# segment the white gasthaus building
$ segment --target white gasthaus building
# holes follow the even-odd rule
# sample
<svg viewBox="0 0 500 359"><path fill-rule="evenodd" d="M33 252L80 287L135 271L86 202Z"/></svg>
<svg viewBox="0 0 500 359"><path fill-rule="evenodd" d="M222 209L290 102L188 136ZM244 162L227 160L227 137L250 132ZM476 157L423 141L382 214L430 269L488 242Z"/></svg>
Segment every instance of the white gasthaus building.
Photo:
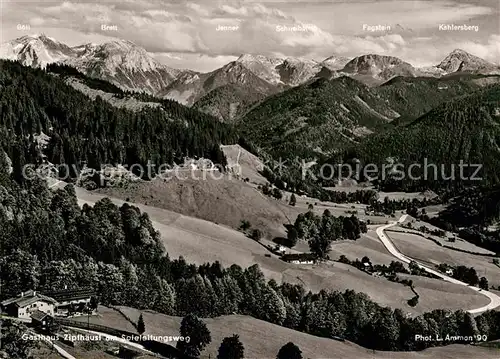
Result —
<svg viewBox="0 0 500 359"><path fill-rule="evenodd" d="M46 313L50 315L54 315L55 309L57 302L53 299L30 289L29 291L23 292L17 297L8 299L2 302L1 305L4 312L10 316L28 320L31 319L31 314L38 310Z"/></svg>

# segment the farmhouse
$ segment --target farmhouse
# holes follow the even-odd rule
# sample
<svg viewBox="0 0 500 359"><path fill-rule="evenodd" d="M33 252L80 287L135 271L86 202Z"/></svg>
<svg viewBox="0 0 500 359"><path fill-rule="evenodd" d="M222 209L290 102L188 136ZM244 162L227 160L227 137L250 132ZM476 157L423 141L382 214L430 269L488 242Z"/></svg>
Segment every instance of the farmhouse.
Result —
<svg viewBox="0 0 500 359"><path fill-rule="evenodd" d="M184 160L184 164L180 166L180 167L193 170L211 170L215 169L215 165L214 164L211 160L203 158L195 159L193 159L185 157Z"/></svg>
<svg viewBox="0 0 500 359"><path fill-rule="evenodd" d="M372 263L366 262L361 263L363 264L363 270L366 272L370 272L373 268L371 264Z"/></svg>
<svg viewBox="0 0 500 359"><path fill-rule="evenodd" d="M298 254L286 254L281 257L282 260L286 262L297 264L313 264L316 262L316 258L313 254L307 253L300 253Z"/></svg>
<svg viewBox="0 0 500 359"><path fill-rule="evenodd" d="M274 249L275 252L279 254L284 255L286 253L287 249L285 246L277 244Z"/></svg>
<svg viewBox="0 0 500 359"><path fill-rule="evenodd" d="M39 310L35 310L35 311L31 313L32 324L39 329L47 331L52 329L58 325L54 323L54 317L44 312Z"/></svg>
<svg viewBox="0 0 500 359"><path fill-rule="evenodd" d="M23 319L31 319L31 314L36 311L40 311L54 316L56 302L54 299L32 290L26 292L22 292L18 297L7 299L1 303L2 311L6 313L7 315Z"/></svg>
<svg viewBox="0 0 500 359"><path fill-rule="evenodd" d="M88 288L70 289L65 288L65 289L47 292L44 292L45 295L49 297L54 299L57 303L55 307L56 308L55 315L68 315L72 312L82 312L89 305L92 296L96 296L96 292L92 288Z"/></svg>

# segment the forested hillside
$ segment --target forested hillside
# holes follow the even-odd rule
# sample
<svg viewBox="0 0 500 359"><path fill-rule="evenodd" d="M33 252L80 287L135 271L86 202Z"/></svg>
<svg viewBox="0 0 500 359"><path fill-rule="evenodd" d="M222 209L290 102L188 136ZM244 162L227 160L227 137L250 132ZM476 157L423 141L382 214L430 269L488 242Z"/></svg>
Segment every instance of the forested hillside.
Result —
<svg viewBox="0 0 500 359"><path fill-rule="evenodd" d="M318 79L311 83L302 85L266 99L257 104L239 120L239 126L246 140L272 154L275 158L280 157L293 158L297 156L304 158L320 157L351 146L356 146L358 142L399 125L407 124L447 101L479 90L488 83L498 83L500 76L461 75L442 79L424 77L413 78L405 77L397 77L378 87L369 88L357 81L348 77L337 78L332 80Z"/></svg>
<svg viewBox="0 0 500 359"><path fill-rule="evenodd" d="M244 137L254 144L268 152L275 157L292 158L296 156L307 158L323 153L329 153L352 143L356 143L361 137L381 128L388 122L399 115L390 109L383 101L372 94L366 86L348 77L333 80L319 79L309 84L300 86L268 98L254 108L239 121L239 126Z"/></svg>
<svg viewBox="0 0 500 359"><path fill-rule="evenodd" d="M40 160L40 149L35 144L34 137L42 132L51 138L43 152L49 161L55 164L66 163L80 167L84 161L91 167L99 169L101 164L139 164L145 167L149 160L156 165L182 161L184 156L201 156L212 159L217 163L224 163L224 158L218 145L235 143L238 137L231 126L221 123L216 118L185 107L173 101L163 100L160 108L145 108L135 112L117 108L98 98L94 101L65 83L62 77L49 74L43 70L24 67L17 63L8 61L1 61L0 82L0 145L11 158L17 158L16 164L35 163ZM105 85L104 90L117 90L113 86L98 80L87 80L89 86L100 88ZM64 69L57 71L60 75Z"/></svg>
<svg viewBox="0 0 500 359"><path fill-rule="evenodd" d="M394 110L402 115L394 121L394 125L409 123L439 105L455 97L467 95L481 88L480 84L476 82L482 79L487 79L500 81L500 76L495 76L463 75L449 78L445 77L439 79L430 77L396 77L373 90L387 101Z"/></svg>
<svg viewBox="0 0 500 359"><path fill-rule="evenodd" d="M202 97L194 104L193 108L194 108L218 118L225 122L231 122L243 114L251 104L263 99L266 97L264 94L251 88L245 88L236 84L230 84L221 86L211 91Z"/></svg>
<svg viewBox="0 0 500 359"><path fill-rule="evenodd" d="M101 79L93 77L89 77L85 75L81 72L75 68L67 65L53 63L46 66L46 71L50 73L55 74L65 79L68 78L73 78L81 80L88 86L94 89L98 89L119 96L124 96L128 93L133 94L124 90L111 83ZM136 95L140 95L140 93L133 93Z"/></svg>
<svg viewBox="0 0 500 359"><path fill-rule="evenodd" d="M459 233L462 238L479 246L500 254L500 230L497 225L500 218L500 185L493 186L482 186L466 187L455 196L445 210L441 211L437 217L429 218L423 217L421 218L445 230L451 230Z"/></svg>
<svg viewBox="0 0 500 359"><path fill-rule="evenodd" d="M460 182L459 166L461 162L468 165L481 164L483 169L476 175L483 178L485 183L498 183L499 179L500 157L500 85L493 85L474 93L445 103L435 108L420 118L405 126L397 127L389 131L366 138L359 146L353 147L347 158L356 158L361 159L363 163L373 163L381 165L389 158L393 159L395 163L403 163L407 168L413 163L421 164L424 169L424 158L430 164L436 164L438 171L431 168L428 172L428 184L443 185L443 176L441 172L441 164L444 169L444 176L448 177L455 172L455 183ZM478 167L466 167L463 172L465 177L471 178ZM413 171L413 175L424 175L418 168ZM409 183L401 180L402 186Z"/></svg>

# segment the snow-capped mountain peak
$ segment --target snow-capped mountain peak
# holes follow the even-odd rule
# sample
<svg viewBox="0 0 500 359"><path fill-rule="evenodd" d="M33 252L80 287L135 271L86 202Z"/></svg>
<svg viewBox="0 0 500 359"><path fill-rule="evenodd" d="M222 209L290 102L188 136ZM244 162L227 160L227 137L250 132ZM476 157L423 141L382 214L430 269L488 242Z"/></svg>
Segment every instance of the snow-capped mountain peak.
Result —
<svg viewBox="0 0 500 359"><path fill-rule="evenodd" d="M256 63L257 62L263 64L277 65L283 62L283 58L277 57L269 57L262 55L245 54L241 54L236 61L245 65L248 64Z"/></svg>
<svg viewBox="0 0 500 359"><path fill-rule="evenodd" d="M370 85L376 85L398 76L413 77L423 75L420 71L416 69L410 64L396 57L373 54L359 56L349 61L341 71L341 73L344 73Z"/></svg>
<svg viewBox="0 0 500 359"><path fill-rule="evenodd" d="M234 62L242 65L258 77L274 85L281 84L295 86L305 82L315 76L322 68L321 64L316 61L292 57L285 58L279 57L268 57L260 55L243 54Z"/></svg>
<svg viewBox="0 0 500 359"><path fill-rule="evenodd" d="M26 35L14 40L5 43L0 46L0 58L20 61L23 65L37 67L45 67L47 64L57 62L63 61L73 56L71 48L66 45L56 41L56 40L43 34L36 34L34 35Z"/></svg>
<svg viewBox="0 0 500 359"><path fill-rule="evenodd" d="M276 68L279 65L283 63L284 59L276 57L268 57L261 55L243 54L234 62L242 65L253 73L257 76L272 84L276 84L280 83L280 77Z"/></svg>
<svg viewBox="0 0 500 359"><path fill-rule="evenodd" d="M34 41L38 40L47 43L59 43L54 38L47 36L43 33L38 34L26 35L25 35L13 41L26 42Z"/></svg>
<svg viewBox="0 0 500 359"><path fill-rule="evenodd" d="M457 48L453 50L450 54L451 55L456 55L473 56L464 50Z"/></svg>
<svg viewBox="0 0 500 359"><path fill-rule="evenodd" d="M130 41L116 39L100 44L91 43L70 47L44 34L24 36L0 45L0 58L20 61L22 64L35 67L44 67L50 63L59 63L72 66L89 76L106 80L126 90L147 92L154 95L177 99L189 104L216 88L232 85L225 90L236 88L244 92L248 89L266 95L290 86L297 86L315 78L331 79L347 75L369 85L378 85L396 76L410 77L421 76L431 76L438 77L455 72L465 72L487 74L500 74L499 67L460 49L453 50L439 65L417 69L410 64L396 57L371 54L356 57L351 60L345 57L333 55L320 62L296 57L270 56L251 54L243 54L235 60L213 71L206 73L174 69L162 64L143 48Z"/></svg>
<svg viewBox="0 0 500 359"><path fill-rule="evenodd" d="M349 61L345 66L344 71L362 72L368 72L374 74L380 73L385 69L389 67L393 67L402 64L403 62L402 60L396 57L380 55L372 54L365 55L359 56Z"/></svg>
<svg viewBox="0 0 500 359"><path fill-rule="evenodd" d="M93 64L98 63L109 71L110 75L115 76L118 71L125 69L134 72L149 72L161 70L167 71L174 77L180 72L167 67L156 60L144 49L129 41L123 40L114 40L100 45L88 44L77 47L72 49L78 52L80 58L75 63L77 67L85 67L84 63L89 63Z"/></svg>
<svg viewBox="0 0 500 359"><path fill-rule="evenodd" d="M88 75L105 79L125 89L134 91L138 90L155 94L174 81L174 79L183 71L174 69L160 63L143 48L130 41L122 40L114 40L99 45L93 44L87 44L72 48L78 55L72 60L70 64Z"/></svg>
<svg viewBox="0 0 500 359"><path fill-rule="evenodd" d="M134 91L138 90L155 94L173 81L182 71L174 69L160 63L144 49L130 41L124 40L114 40L101 44L95 44L91 43L73 47L63 44L43 34L27 35L0 45L0 58L16 60L27 66L44 67L50 63L59 63L72 66L89 76L107 80L124 89Z"/></svg>
<svg viewBox="0 0 500 359"><path fill-rule="evenodd" d="M80 56L81 56L86 53L89 53L96 50L95 49L100 45L93 43L89 43L81 45L80 45L73 47L72 46L72 50Z"/></svg>
<svg viewBox="0 0 500 359"><path fill-rule="evenodd" d="M461 49L455 49L448 55L443 59L437 67L441 69L447 73L460 72L490 73L494 72L499 70L499 67Z"/></svg>
<svg viewBox="0 0 500 359"><path fill-rule="evenodd" d="M303 83L314 77L319 73L322 68L321 64L316 61L291 57L286 58L284 62L278 66L279 73L281 81L282 82L288 85L295 86Z"/></svg>
<svg viewBox="0 0 500 359"><path fill-rule="evenodd" d="M342 69L350 60L349 58L340 56L332 55L321 62L322 65L331 70L334 71Z"/></svg>

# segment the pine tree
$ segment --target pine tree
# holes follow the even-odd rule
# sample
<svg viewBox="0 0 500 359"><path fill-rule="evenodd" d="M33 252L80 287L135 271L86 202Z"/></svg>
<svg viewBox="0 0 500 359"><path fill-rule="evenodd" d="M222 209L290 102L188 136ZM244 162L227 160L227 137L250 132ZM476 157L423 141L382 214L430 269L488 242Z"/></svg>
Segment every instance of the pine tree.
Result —
<svg viewBox="0 0 500 359"><path fill-rule="evenodd" d="M123 276L123 280L125 289L121 294L121 299L126 305L135 306L138 299L141 300L140 295L143 291L138 290L137 286L139 282L139 278L137 274L137 270L136 266L126 259L122 258L120 262L120 270ZM146 277L146 275L143 276Z"/></svg>
<svg viewBox="0 0 500 359"><path fill-rule="evenodd" d="M205 313L204 317L212 317L216 315L219 301L219 299L216 294L214 287L211 281L208 277L203 277L204 284L205 288L205 294L206 302Z"/></svg>
<svg viewBox="0 0 500 359"><path fill-rule="evenodd" d="M474 317L471 313L465 313L464 319L460 327L460 334L464 336L472 336L475 340L478 335L481 334L478 329L478 327L476 321Z"/></svg>
<svg viewBox="0 0 500 359"><path fill-rule="evenodd" d="M166 280L161 279L159 291L158 295L156 296L155 309L163 313L171 315L175 314L175 309L176 295L174 287L172 285L168 284Z"/></svg>
<svg viewBox="0 0 500 359"><path fill-rule="evenodd" d="M0 147L0 184L5 182L7 180L9 173L10 168L9 164L7 160L7 156L2 147Z"/></svg>
<svg viewBox="0 0 500 359"><path fill-rule="evenodd" d="M395 317L391 309L384 308L380 314L378 318L374 319L371 324L372 333L369 338L371 345L368 347L378 347L388 351L396 349L398 344L400 328L400 323L397 322Z"/></svg>
<svg viewBox="0 0 500 359"><path fill-rule="evenodd" d="M284 302L276 292L276 291L266 284L265 284L261 290L260 297L259 295L257 303L258 309L258 318L280 325L285 321L286 317L286 310Z"/></svg>
<svg viewBox="0 0 500 359"><path fill-rule="evenodd" d="M91 310L95 310L97 309L99 304L98 299L96 296L93 296L90 298L89 307Z"/></svg>
<svg viewBox="0 0 500 359"><path fill-rule="evenodd" d="M297 329L300 323L300 315L298 310L296 306L293 304L287 299L285 299L284 302L285 306L286 316L285 320L282 325L288 328L293 329Z"/></svg>
<svg viewBox="0 0 500 359"><path fill-rule="evenodd" d="M12 161L13 170L12 174L14 179L21 184L27 179L25 176L27 172L26 167L25 152L22 144L18 144L14 149Z"/></svg>
<svg viewBox="0 0 500 359"><path fill-rule="evenodd" d="M141 313L138 320L137 325L137 329L138 333L142 335L145 331L145 325L142 313Z"/></svg>

